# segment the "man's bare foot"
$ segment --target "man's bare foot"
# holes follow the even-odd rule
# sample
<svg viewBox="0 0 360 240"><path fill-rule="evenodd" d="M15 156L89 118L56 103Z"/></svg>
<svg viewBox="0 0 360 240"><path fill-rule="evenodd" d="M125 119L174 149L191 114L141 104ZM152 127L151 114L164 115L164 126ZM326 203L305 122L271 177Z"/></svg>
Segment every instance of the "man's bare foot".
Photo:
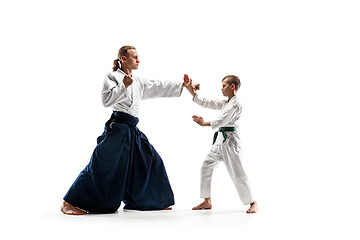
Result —
<svg viewBox="0 0 360 240"><path fill-rule="evenodd" d="M192 210L199 210L210 209L212 208L211 199L209 198L205 198L203 202L197 206L192 208Z"/></svg>
<svg viewBox="0 0 360 240"><path fill-rule="evenodd" d="M65 214L72 215L83 215L87 214L87 212L78 208L75 207L68 203L69 202L64 201L61 207L61 211Z"/></svg>
<svg viewBox="0 0 360 240"><path fill-rule="evenodd" d="M170 206L163 209L164 210L172 210L172 206L171 208Z"/></svg>
<svg viewBox="0 0 360 240"><path fill-rule="evenodd" d="M250 204L250 208L245 212L247 213L256 213L258 210L257 202L255 201Z"/></svg>

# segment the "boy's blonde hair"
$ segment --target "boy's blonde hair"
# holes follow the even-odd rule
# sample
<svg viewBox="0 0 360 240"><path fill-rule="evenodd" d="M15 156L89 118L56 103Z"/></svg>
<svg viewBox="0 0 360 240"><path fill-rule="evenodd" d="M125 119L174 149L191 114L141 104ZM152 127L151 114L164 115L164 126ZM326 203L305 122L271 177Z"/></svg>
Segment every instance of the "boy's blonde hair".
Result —
<svg viewBox="0 0 360 240"><path fill-rule="evenodd" d="M231 84L229 85L233 84L235 85L235 89L237 90L239 89L241 85L240 78L234 75L227 75L229 76L225 76L222 81L226 80L228 84Z"/></svg>

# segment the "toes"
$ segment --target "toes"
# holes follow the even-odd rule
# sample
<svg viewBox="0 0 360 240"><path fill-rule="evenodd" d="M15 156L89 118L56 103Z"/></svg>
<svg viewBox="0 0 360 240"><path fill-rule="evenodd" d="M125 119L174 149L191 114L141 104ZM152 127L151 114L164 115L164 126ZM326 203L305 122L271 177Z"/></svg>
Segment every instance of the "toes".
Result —
<svg viewBox="0 0 360 240"><path fill-rule="evenodd" d="M249 209L245 212L248 213L256 213L258 211L251 209Z"/></svg>

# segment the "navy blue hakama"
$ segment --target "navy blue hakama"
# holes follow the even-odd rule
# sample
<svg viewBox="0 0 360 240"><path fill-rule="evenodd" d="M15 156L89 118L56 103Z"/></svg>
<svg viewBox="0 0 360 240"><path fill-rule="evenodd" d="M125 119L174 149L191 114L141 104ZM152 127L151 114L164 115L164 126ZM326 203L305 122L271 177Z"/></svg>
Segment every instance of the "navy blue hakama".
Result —
<svg viewBox="0 0 360 240"><path fill-rule="evenodd" d="M104 133L97 140L97 144L89 163L79 175L66 194L64 200L74 206L92 213L111 213L116 211L120 206L122 200L125 204L124 209L143 210L158 210L163 209L174 204L174 197L162 159L150 143L147 138L136 126L139 120L137 118L125 113L114 111L111 117L106 123Z"/></svg>

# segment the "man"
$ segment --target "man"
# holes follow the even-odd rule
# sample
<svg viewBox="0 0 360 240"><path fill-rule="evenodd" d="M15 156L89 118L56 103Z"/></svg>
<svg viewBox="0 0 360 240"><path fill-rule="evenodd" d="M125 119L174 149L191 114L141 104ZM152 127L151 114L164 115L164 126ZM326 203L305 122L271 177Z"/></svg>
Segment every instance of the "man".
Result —
<svg viewBox="0 0 360 240"><path fill-rule="evenodd" d="M122 46L118 53L118 58L114 61L113 72L108 73L105 78L102 93L102 99L104 107L111 107L114 111L110 119L106 122L104 132L97 140L97 145L89 163L79 175L65 196L61 210L64 214L79 215L90 213L114 213L120 206L122 200L125 204L124 209L145 210L151 210L170 209L174 202L174 196L161 158L145 136L136 126L138 119L141 100L158 97L173 97L180 96L185 85L189 86L189 81L179 82L148 80L132 75L132 71L137 69L140 62L136 49L131 46Z"/></svg>

